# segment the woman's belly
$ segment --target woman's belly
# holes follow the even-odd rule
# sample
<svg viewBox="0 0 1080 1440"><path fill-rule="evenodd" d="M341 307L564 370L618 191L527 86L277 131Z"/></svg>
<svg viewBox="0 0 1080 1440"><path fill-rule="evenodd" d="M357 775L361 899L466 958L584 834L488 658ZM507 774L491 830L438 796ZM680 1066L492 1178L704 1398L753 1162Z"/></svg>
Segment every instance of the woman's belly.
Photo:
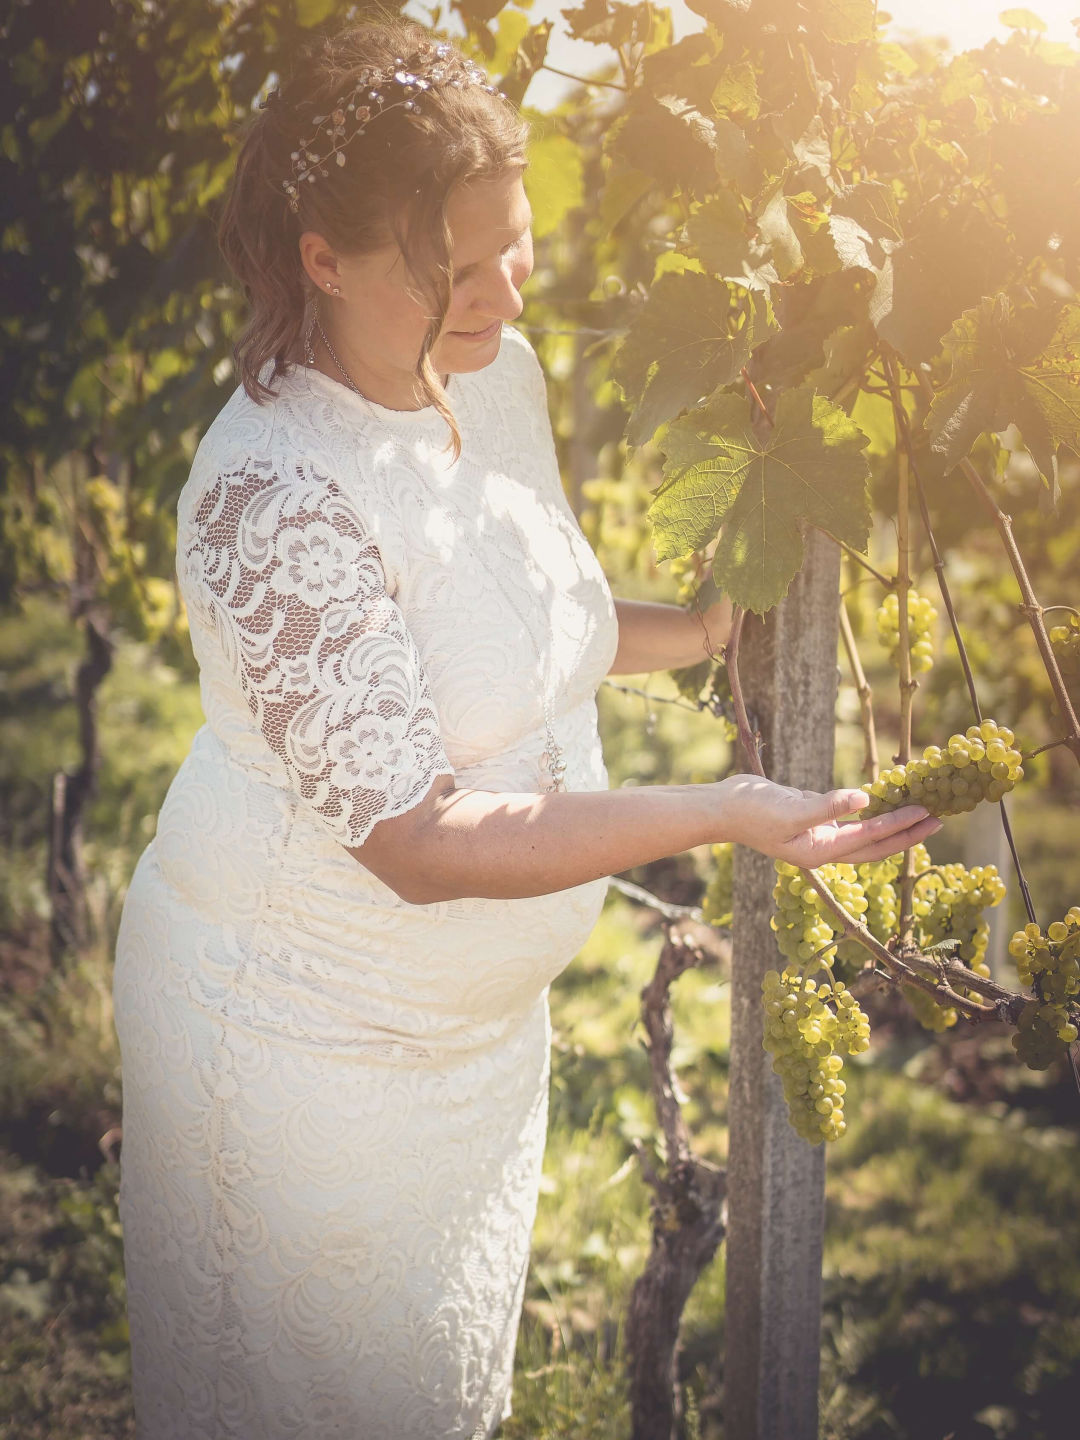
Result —
<svg viewBox="0 0 1080 1440"><path fill-rule="evenodd" d="M357 1036L359 1026L421 1052L485 1045L522 1018L583 945L603 907L607 876L550 894L514 899L467 898L417 906L404 901L328 834L295 795L237 766L219 740L204 725L168 791L141 877L142 901L159 907L172 935L195 921L189 940L176 946L175 964L189 967L188 983L208 1006L220 1004L225 975L234 1007L241 998L250 1023L307 1025L333 1043ZM567 747L570 788L594 789L607 782L594 724L577 745ZM535 789L512 756L496 774L489 760L485 777L459 772L458 785L503 790Z"/></svg>

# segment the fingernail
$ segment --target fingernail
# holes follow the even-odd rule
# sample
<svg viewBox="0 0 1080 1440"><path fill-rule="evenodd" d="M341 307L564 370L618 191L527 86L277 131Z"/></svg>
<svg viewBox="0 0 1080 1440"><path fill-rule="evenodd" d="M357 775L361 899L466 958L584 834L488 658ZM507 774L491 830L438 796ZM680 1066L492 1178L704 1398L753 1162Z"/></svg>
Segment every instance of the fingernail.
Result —
<svg viewBox="0 0 1080 1440"><path fill-rule="evenodd" d="M939 818L927 833L930 834L935 834L943 828L943 822Z"/></svg>

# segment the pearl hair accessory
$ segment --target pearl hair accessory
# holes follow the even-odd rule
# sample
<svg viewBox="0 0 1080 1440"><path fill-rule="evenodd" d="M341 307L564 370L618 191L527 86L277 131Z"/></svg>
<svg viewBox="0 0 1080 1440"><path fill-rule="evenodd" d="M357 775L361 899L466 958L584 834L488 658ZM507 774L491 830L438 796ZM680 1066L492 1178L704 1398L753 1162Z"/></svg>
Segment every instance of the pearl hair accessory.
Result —
<svg viewBox="0 0 1080 1440"><path fill-rule="evenodd" d="M488 93L507 99L506 95L491 84L485 71L469 59L464 59L461 66L450 65L455 53L449 44L439 43L417 73L405 70L403 57L395 57L394 69L367 68L361 71L354 87L332 105L328 114L312 116L312 123L318 127L308 138L299 138L297 149L292 152L292 177L282 182L293 214L299 213L300 184L314 182L319 174L326 178L330 172L324 167L332 161L342 167L346 162L344 149L358 135L363 135L372 118L382 111L402 106L412 113L420 113L420 105L413 97L439 84L459 88L478 83ZM276 88L259 107L264 108L282 98ZM389 86L397 86L403 98L386 103L395 91L383 91Z"/></svg>

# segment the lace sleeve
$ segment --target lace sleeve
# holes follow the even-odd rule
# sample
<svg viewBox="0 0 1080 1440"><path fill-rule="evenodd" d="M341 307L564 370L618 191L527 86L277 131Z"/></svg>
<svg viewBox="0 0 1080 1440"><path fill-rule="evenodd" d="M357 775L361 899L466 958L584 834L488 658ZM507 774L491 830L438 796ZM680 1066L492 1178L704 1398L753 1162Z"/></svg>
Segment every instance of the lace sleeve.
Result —
<svg viewBox="0 0 1080 1440"><path fill-rule="evenodd" d="M182 526L178 558L184 597L218 638L250 711L267 742L286 768L290 785L335 839L350 847L362 844L378 820L402 814L423 799L436 775L454 773L446 755L426 675L400 609L387 593L381 555L361 515L330 479L280 475L269 463L250 461L235 472L219 472L196 498L189 524Z"/></svg>

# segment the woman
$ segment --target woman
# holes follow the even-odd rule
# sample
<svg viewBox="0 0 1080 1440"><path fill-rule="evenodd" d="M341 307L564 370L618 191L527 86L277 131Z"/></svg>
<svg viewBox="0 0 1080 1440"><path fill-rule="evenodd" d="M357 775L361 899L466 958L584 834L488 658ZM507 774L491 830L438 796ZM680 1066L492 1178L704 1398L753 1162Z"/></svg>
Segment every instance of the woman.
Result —
<svg viewBox="0 0 1080 1440"><path fill-rule="evenodd" d="M251 300L251 321L236 350L242 381L203 437L179 502L177 560L207 717L174 781L125 899L113 982L124 1091L121 1204L139 1440L444 1440L492 1435L506 1414L545 1135L549 1052L548 986L588 937L612 872L725 838L801 863L875 858L916 842L937 825L918 806L839 829L835 821L865 802L859 791L802 792L743 775L716 783L609 790L596 727L595 691L606 674L688 665L701 655L701 622L673 606L615 602L562 493L538 357L514 322L532 263L523 122L481 73L414 23L355 26L299 61L285 92L260 111L245 137L221 224L221 246ZM716 645L729 615L721 604L704 616Z"/></svg>

